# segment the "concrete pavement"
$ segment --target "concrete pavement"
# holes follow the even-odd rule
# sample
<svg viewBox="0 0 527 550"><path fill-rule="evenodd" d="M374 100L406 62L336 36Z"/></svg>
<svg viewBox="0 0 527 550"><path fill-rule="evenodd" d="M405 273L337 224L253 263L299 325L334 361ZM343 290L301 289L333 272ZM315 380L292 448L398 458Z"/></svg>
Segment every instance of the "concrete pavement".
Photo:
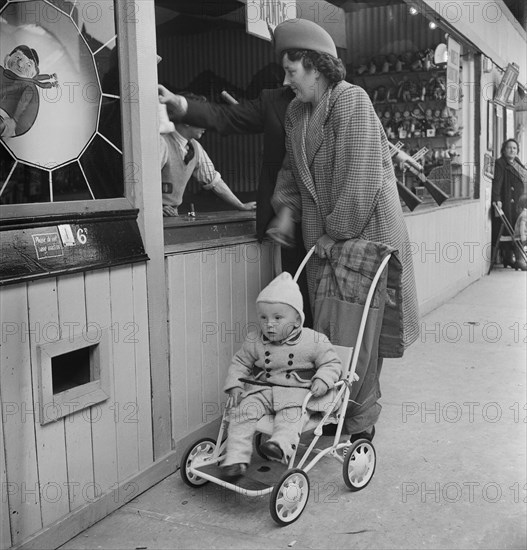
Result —
<svg viewBox="0 0 527 550"><path fill-rule="evenodd" d="M340 464L331 458L323 459L309 474L311 494L303 515L291 526L280 528L270 518L267 497L248 499L209 484L197 490L184 485L177 472L61 547L65 550L98 549L167 549L216 548L273 549L284 548L399 549L523 549L527 547L526 398L526 273L496 268L489 277L485 277L422 319L422 335L401 360L386 360L382 375L383 407L374 442L377 454L377 468L371 483L361 492L349 493L343 481Z"/></svg>

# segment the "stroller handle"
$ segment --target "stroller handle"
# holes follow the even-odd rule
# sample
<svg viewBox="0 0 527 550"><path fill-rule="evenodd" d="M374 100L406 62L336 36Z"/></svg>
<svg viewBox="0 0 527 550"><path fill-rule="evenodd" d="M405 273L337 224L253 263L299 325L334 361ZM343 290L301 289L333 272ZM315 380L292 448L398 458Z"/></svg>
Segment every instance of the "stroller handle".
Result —
<svg viewBox="0 0 527 550"><path fill-rule="evenodd" d="M313 246L307 253L303 260L299 266L293 278L294 281L297 282L300 275L305 266L313 254L315 250L315 246Z"/></svg>

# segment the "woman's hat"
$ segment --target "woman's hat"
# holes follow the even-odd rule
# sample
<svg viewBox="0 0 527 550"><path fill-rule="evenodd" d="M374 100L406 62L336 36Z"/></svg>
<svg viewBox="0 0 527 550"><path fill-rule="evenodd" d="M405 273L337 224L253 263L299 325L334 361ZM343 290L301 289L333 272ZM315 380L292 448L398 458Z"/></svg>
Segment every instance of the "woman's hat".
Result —
<svg viewBox="0 0 527 550"><path fill-rule="evenodd" d="M290 273L284 271L274 279L261 291L256 300L256 303L260 302L273 303L284 303L294 308L298 313L301 319L301 325L304 321L303 300L299 286L293 279Z"/></svg>
<svg viewBox="0 0 527 550"><path fill-rule="evenodd" d="M277 26L274 31L273 35L275 47L275 51L278 55L285 50L292 49L303 49L316 51L320 53L326 53L338 59L338 56L335 44L329 33L319 25L311 21L304 19L288 19Z"/></svg>

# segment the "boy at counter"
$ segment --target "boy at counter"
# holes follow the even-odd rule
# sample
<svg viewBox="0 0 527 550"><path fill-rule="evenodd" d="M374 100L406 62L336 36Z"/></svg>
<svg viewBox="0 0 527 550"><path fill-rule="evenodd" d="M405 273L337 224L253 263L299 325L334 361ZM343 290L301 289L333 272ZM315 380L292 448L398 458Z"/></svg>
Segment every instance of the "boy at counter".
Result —
<svg viewBox="0 0 527 550"><path fill-rule="evenodd" d="M256 304L259 330L248 334L241 348L233 357L224 387L231 399L226 455L222 464L224 478L236 478L245 474L252 455L253 439L257 421L266 414L274 414L273 432L270 439L259 447L268 458L287 462L298 445L305 419L301 413L303 400L310 391L313 396L306 407L310 411L325 412L328 407L333 408L336 394L334 388L342 373L342 364L334 348L325 335L303 326L304 318L302 294L297 284L288 272L283 272L266 286L257 297Z"/></svg>
<svg viewBox="0 0 527 550"><path fill-rule="evenodd" d="M185 189L191 176L195 177L205 190L211 190L226 202L239 210L247 211L256 210L256 202L242 203L230 189L216 170L212 162L198 140L202 137L205 129L180 122L167 126L161 114L160 127L160 144L163 215L167 217L178 216L178 208L182 202ZM207 98L186 92L181 92L182 96L204 102Z"/></svg>

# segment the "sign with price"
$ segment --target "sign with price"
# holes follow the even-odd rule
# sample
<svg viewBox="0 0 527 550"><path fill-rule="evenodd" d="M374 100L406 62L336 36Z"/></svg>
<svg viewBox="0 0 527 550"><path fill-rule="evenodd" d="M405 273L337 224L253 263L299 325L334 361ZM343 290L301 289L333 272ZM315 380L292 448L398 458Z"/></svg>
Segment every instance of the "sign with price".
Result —
<svg viewBox="0 0 527 550"><path fill-rule="evenodd" d="M137 212L130 210L117 213L97 214L82 220L70 220L70 223L55 225L50 221L47 226L30 227L23 221L0 227L0 236L2 247L2 262L0 266L0 285L39 278L136 262L148 260L136 221Z"/></svg>
<svg viewBox="0 0 527 550"><path fill-rule="evenodd" d="M33 242L36 253L37 259L60 257L64 255L64 251L58 232L54 231L55 232L39 233L32 236Z"/></svg>

